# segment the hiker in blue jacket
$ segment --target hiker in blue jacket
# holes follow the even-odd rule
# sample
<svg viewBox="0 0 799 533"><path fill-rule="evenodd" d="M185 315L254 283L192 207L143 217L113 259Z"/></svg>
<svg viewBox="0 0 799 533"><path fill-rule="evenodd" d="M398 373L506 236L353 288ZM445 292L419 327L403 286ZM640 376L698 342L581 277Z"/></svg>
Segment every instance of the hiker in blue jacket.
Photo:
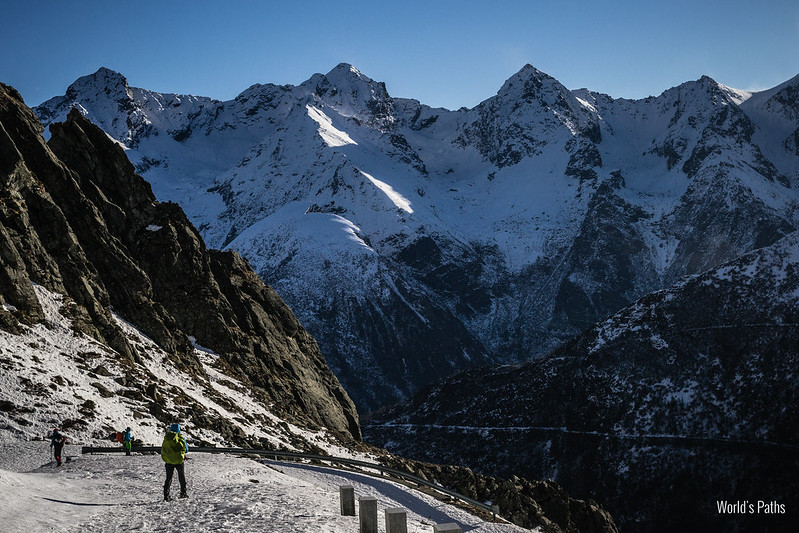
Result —
<svg viewBox="0 0 799 533"><path fill-rule="evenodd" d="M132 440L131 429L130 427L127 427L122 437L123 439L123 447L125 450L127 456L131 455Z"/></svg>
<svg viewBox="0 0 799 533"><path fill-rule="evenodd" d="M184 498L188 497L184 468L184 463L188 449L188 445L181 433L181 429L179 424L173 423L166 432L161 449L161 454L162 458L165 463L166 473L166 478L164 486L164 501L170 501L170 489L174 471L177 470L181 490L180 497Z"/></svg>

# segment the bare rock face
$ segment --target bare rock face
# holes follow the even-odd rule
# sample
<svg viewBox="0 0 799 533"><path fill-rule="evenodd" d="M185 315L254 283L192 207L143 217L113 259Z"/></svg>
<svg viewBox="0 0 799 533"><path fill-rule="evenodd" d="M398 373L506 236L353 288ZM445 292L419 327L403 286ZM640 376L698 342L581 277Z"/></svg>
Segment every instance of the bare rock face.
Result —
<svg viewBox="0 0 799 533"><path fill-rule="evenodd" d="M109 296L79 241L63 210L39 176L58 186L60 193L79 202L82 197L74 176L52 153L41 136L42 126L15 90L4 85L0 87L0 122L2 134L0 149L2 155L3 207L2 219L3 251L3 299L22 322L35 322L43 319L41 308L33 292L33 282L53 291L66 294L80 305L73 310L74 327L107 343L125 357L133 357L130 347L114 324L108 311ZM13 330L13 321L5 320Z"/></svg>
<svg viewBox="0 0 799 533"><path fill-rule="evenodd" d="M0 287L0 326L13 333L20 323L37 323L44 318L32 284L66 295L77 304L68 307L74 328L111 346L120 356L134 365L138 357L111 316L110 308L154 340L182 368L192 373L204 372L194 353L194 342L220 355L220 365L260 392L264 401L300 425L323 426L349 439L361 439L356 408L325 363L314 339L306 332L283 301L252 270L247 262L236 253L207 250L202 238L176 204L157 202L148 183L138 175L118 144L74 110L64 123L52 123L50 144L45 143L40 122L14 89L0 84Z"/></svg>

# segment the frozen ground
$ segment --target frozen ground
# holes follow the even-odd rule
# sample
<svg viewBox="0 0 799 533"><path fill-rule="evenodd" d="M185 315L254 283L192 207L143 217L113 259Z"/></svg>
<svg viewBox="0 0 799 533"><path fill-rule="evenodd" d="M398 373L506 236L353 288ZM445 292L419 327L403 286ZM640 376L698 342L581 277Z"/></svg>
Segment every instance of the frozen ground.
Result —
<svg viewBox="0 0 799 533"><path fill-rule="evenodd" d="M48 441L17 441L0 432L0 492L4 500L0 510L0 529L5 532L68 531L98 532L113 531L221 531L318 532L339 533L359 531L358 517L340 516L338 486L353 485L357 496L377 497L379 531L385 531L384 508L402 507L408 510L408 533L432 532L434 523L458 522L464 531L505 533L528 531L512 525L485 522L460 509L393 482L364 475L308 465L273 462L257 462L249 458L196 453L185 463L190 499L162 502L163 464L158 455L80 455L80 447L74 446L65 448L70 460L58 469L52 465ZM173 482L173 495L179 492L176 478Z"/></svg>

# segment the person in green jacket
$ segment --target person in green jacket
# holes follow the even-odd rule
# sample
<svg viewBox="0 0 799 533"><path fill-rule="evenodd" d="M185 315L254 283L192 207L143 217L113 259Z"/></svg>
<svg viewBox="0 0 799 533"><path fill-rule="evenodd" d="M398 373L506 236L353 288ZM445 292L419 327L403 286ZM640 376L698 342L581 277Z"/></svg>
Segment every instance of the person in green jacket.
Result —
<svg viewBox="0 0 799 533"><path fill-rule="evenodd" d="M166 471L166 478L164 486L164 501L170 501L170 489L174 471L177 470L181 490L180 497L184 498L188 497L184 467L184 463L188 449L187 443L181 432L180 424L173 423L166 432L161 449L161 457L165 463Z"/></svg>

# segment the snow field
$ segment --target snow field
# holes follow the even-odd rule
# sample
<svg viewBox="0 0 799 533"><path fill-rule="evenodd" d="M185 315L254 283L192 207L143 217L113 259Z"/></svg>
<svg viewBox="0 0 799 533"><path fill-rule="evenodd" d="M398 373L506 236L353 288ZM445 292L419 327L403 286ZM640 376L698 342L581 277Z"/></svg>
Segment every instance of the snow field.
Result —
<svg viewBox="0 0 799 533"><path fill-rule="evenodd" d="M459 509L397 483L360 474L301 464L255 461L251 459L226 455L190 454L185 466L190 498L162 502L164 467L159 455L79 455L78 447L66 447L71 460L58 469L47 462L48 441L16 441L1 437L0 486L5 501L0 510L0 521L3 531L11 532L60 530L92 532L119 531L218 531L317 532L340 533L359 531L358 517L340 516L339 489L340 485L354 485L356 497L377 497L379 531L385 531L384 509L402 507L408 510L408 532L431 532L435 523L458 522L465 531L505 533L527 531L517 526L485 522ZM172 487L173 496L180 492L176 475ZM26 472L9 471L32 467Z"/></svg>

